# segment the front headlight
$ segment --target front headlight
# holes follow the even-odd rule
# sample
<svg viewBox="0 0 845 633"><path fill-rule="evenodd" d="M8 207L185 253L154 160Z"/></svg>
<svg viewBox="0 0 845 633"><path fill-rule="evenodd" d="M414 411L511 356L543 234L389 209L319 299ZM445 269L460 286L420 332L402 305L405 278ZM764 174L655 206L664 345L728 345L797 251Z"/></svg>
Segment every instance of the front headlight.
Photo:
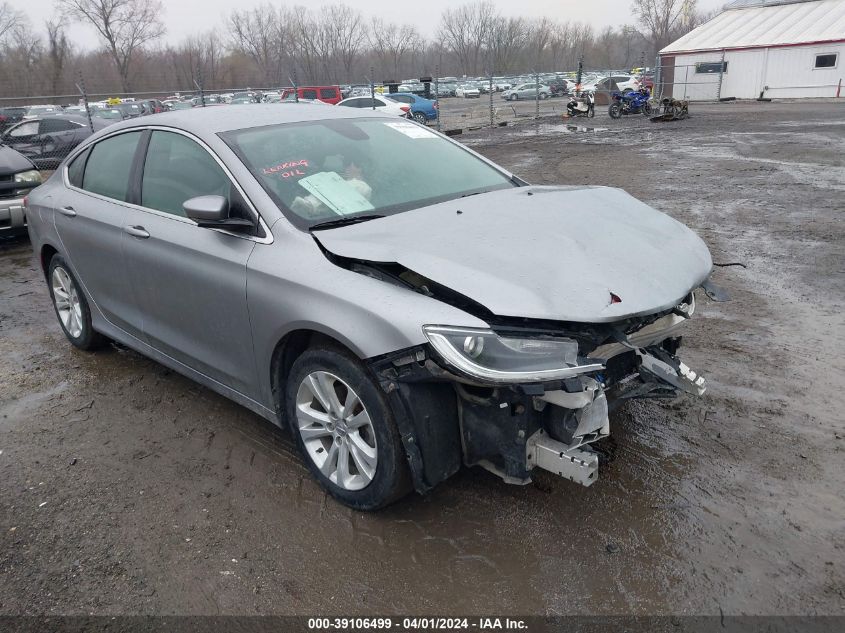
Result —
<svg viewBox="0 0 845 633"><path fill-rule="evenodd" d="M463 373L480 380L499 383L534 382L565 379L574 376L603 369L603 364L578 365L578 343L570 339L501 337L491 330L425 325L423 330L432 346L446 362Z"/></svg>
<svg viewBox="0 0 845 633"><path fill-rule="evenodd" d="M42 182L41 173L37 170L27 170L29 171L20 172L14 175L14 182L17 184L39 184Z"/></svg>

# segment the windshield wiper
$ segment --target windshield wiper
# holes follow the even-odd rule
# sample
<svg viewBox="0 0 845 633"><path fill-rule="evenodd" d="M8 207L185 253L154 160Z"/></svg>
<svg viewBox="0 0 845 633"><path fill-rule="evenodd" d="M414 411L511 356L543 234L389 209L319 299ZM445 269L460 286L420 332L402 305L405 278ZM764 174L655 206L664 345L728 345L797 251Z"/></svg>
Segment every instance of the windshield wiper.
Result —
<svg viewBox="0 0 845 633"><path fill-rule="evenodd" d="M376 214L368 214L366 215L362 215L340 218L326 221L315 224L309 227L309 231L339 227L385 217L384 215Z"/></svg>

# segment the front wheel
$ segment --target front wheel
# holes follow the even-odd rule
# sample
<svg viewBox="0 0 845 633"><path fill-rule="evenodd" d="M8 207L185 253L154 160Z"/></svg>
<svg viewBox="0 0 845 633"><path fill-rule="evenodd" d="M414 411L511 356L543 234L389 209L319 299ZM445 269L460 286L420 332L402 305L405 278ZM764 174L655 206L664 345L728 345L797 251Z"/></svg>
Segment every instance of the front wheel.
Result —
<svg viewBox="0 0 845 633"><path fill-rule="evenodd" d="M619 119L622 115L622 110L621 105L617 102L610 104L608 112L609 116L614 119Z"/></svg>
<svg viewBox="0 0 845 633"><path fill-rule="evenodd" d="M93 329L90 310L86 299L79 285L66 262L60 255L54 255L50 261L48 268L48 277L50 296L61 327L68 340L75 346L82 350L91 351L100 347L107 341L104 337Z"/></svg>
<svg viewBox="0 0 845 633"><path fill-rule="evenodd" d="M649 116L651 115L652 111L652 109L650 103L646 102L643 106L642 111L644 115Z"/></svg>
<svg viewBox="0 0 845 633"><path fill-rule="evenodd" d="M509 96L509 100L514 101L518 100L518 95L516 94L512 94Z"/></svg>
<svg viewBox="0 0 845 633"><path fill-rule="evenodd" d="M293 364L286 387L287 415L297 442L309 469L322 486L334 497L346 505L358 510L375 510L390 504L411 491L410 474L398 431L384 394L361 362L349 353L336 348L316 348L304 352Z"/></svg>
<svg viewBox="0 0 845 633"><path fill-rule="evenodd" d="M595 110L592 104L588 107L588 111L587 114L588 118L594 118L595 114Z"/></svg>
<svg viewBox="0 0 845 633"><path fill-rule="evenodd" d="M542 100L544 100L549 96L545 93L541 92L539 95L539 98Z"/></svg>

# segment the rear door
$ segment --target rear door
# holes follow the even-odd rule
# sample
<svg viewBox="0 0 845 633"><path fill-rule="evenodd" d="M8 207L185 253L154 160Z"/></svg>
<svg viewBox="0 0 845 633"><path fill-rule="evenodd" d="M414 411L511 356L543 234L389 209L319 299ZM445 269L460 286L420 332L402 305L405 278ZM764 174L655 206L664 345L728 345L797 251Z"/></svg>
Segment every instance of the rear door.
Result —
<svg viewBox="0 0 845 633"><path fill-rule="evenodd" d="M249 317L246 301L246 263L258 240L245 234L232 234L199 226L185 216L182 205L188 199L202 195L222 195L229 200L232 216L254 217L241 192L211 153L193 138L176 132L153 130L149 139L136 200L139 206L129 210L124 220L124 254L128 269L128 278L139 307L133 327L142 330L148 344L178 361L247 396L256 397L256 374Z"/></svg>
<svg viewBox="0 0 845 633"><path fill-rule="evenodd" d="M67 167L67 187L61 196L54 196L55 225L62 244L62 251L93 304L108 321L138 338L142 335L139 329L133 328L135 306L133 293L127 282L121 249L131 172L142 131L131 131L111 136L100 141L74 159Z"/></svg>
<svg viewBox="0 0 845 633"><path fill-rule="evenodd" d="M47 159L61 160L68 154L70 150L78 144L81 139L80 133L83 126L67 119L55 118L45 118L40 121L39 129L40 143L40 154L42 158Z"/></svg>

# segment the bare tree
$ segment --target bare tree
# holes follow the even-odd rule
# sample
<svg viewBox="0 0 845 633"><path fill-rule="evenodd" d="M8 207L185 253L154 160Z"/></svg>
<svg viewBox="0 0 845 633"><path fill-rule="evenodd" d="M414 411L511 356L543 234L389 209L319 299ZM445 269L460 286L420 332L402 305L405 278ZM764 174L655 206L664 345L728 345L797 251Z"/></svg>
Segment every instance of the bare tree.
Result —
<svg viewBox="0 0 845 633"><path fill-rule="evenodd" d="M287 58L287 49L289 45L290 31L288 15L284 8L275 9L268 3L249 10L233 11L228 18L227 25L230 36L229 47L248 56L258 67L260 74L260 83L264 86L270 86L279 81L284 63Z"/></svg>
<svg viewBox="0 0 845 633"><path fill-rule="evenodd" d="M342 3L323 7L321 13L322 21L330 37L333 58L343 67L344 77L351 77L353 73L353 66L365 40L366 30L363 17L360 12Z"/></svg>
<svg viewBox="0 0 845 633"><path fill-rule="evenodd" d="M0 5L0 44L3 44L13 33L17 29L24 23L24 17L22 13L12 7L9 3L4 1Z"/></svg>
<svg viewBox="0 0 845 633"><path fill-rule="evenodd" d="M445 46L456 55L460 64L462 73L473 75L477 74L482 56L482 52L489 39L492 25L497 14L494 3L490 0L486 0L479 2L462 5L454 9L447 9L442 15L439 30L439 37Z"/></svg>
<svg viewBox="0 0 845 633"><path fill-rule="evenodd" d="M90 23L96 30L103 41L119 72L123 91L127 93L131 91L130 70L134 55L146 44L161 37L166 30L159 17L162 11L162 6L160 0L56 0L57 5L70 17Z"/></svg>
<svg viewBox="0 0 845 633"><path fill-rule="evenodd" d="M420 46L421 39L415 28L409 25L399 25L392 23L385 23L381 18L373 17L367 37L368 45L380 61L382 74L387 75L394 79L399 79L400 69L403 59L408 52Z"/></svg>
<svg viewBox="0 0 845 633"><path fill-rule="evenodd" d="M507 73L516 68L518 58L523 54L531 35L531 27L522 17L505 18L498 15L492 22L487 45L489 62L488 72L495 73Z"/></svg>
<svg viewBox="0 0 845 633"><path fill-rule="evenodd" d="M52 94L59 94L60 90L60 82L65 68L65 64L70 51L70 46L65 33L64 26L60 20L54 19L46 22L45 25L47 33L47 51L49 62L50 89Z"/></svg>
<svg viewBox="0 0 845 633"><path fill-rule="evenodd" d="M676 33L676 27L685 21L691 24L694 20L692 16L696 15L697 0L633 0L632 12L637 18L643 29L643 33L650 41L654 49L652 53L656 54L660 49L669 44Z"/></svg>

